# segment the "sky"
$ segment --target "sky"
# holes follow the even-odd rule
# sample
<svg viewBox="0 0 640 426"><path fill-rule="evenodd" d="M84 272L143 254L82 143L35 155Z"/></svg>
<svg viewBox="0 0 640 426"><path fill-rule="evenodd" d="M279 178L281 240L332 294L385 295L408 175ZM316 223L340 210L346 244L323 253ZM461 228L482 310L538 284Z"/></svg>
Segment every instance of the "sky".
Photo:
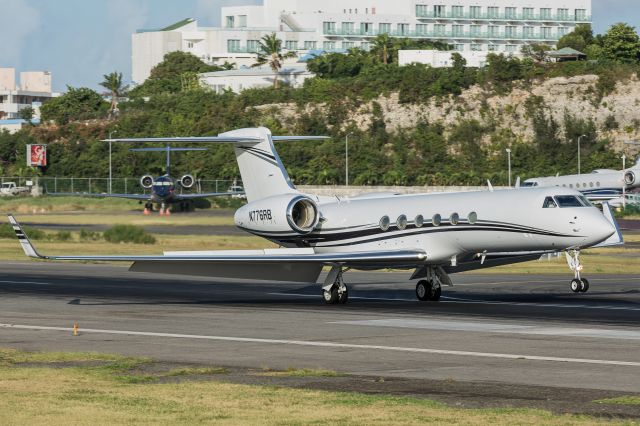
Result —
<svg viewBox="0 0 640 426"><path fill-rule="evenodd" d="M261 0L0 0L0 17L4 17L0 26L0 67L14 67L17 72L47 70L52 72L54 90L64 91L67 85L97 89L103 75L116 70L123 73L124 78L128 83L131 73L131 34L142 28L161 28L186 18L196 18L201 26L218 26L220 22L220 7L229 5L260 4ZM599 33L605 32L610 25L617 22L640 23L640 2L636 0L592 0L594 32Z"/></svg>

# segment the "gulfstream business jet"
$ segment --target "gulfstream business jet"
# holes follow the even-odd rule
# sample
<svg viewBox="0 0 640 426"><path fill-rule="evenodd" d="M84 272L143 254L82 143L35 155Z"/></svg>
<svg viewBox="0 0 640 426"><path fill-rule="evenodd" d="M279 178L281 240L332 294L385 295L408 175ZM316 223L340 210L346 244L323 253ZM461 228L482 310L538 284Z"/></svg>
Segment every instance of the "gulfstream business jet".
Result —
<svg viewBox="0 0 640 426"><path fill-rule="evenodd" d="M316 282L324 266L331 268L321 287L325 303L345 303L348 299L348 289L343 279L343 272L349 269L371 270L389 268L412 270L411 280L417 280L416 295L419 300L439 300L442 285L452 285L450 274L458 272L537 259L546 254L565 252L570 267L575 272L570 288L575 292L586 292L590 283L581 277L580 250L588 247L621 243L622 239L609 209L604 214L590 204L580 192L566 188L527 188L508 190L410 195L384 194L364 195L351 198L321 197L300 192L292 183L274 147L274 142L292 140L321 139L317 137L273 136L267 128L247 128L224 133L216 137L192 138L161 138L145 139L157 142L233 143L248 202L235 212L235 224L240 228L279 244L279 249L219 251L166 252L162 255L68 256L43 256L37 252L14 217L8 217L27 256L51 260L99 260L133 262L130 271L277 281Z"/></svg>

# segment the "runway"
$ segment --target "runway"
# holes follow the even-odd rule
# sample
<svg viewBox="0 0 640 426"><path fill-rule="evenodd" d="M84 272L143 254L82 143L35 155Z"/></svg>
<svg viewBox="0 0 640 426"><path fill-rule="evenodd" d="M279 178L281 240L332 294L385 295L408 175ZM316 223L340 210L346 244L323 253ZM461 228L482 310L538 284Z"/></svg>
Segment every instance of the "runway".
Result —
<svg viewBox="0 0 640 426"><path fill-rule="evenodd" d="M321 368L362 376L526 386L537 386L640 393L640 276L620 275L592 275L589 294L574 294L568 289L570 275L453 275L455 286L444 290L441 302L416 302L413 283L408 280L410 273L346 272L345 281L350 285L350 302L346 305L323 305L318 285L243 282L198 278L181 279L174 277L130 273L123 267L107 265L55 264L40 262L3 262L0 283L0 346L36 350L95 351L151 356L160 360L201 363L244 368ZM80 326L80 336L73 337L70 331L75 320Z"/></svg>

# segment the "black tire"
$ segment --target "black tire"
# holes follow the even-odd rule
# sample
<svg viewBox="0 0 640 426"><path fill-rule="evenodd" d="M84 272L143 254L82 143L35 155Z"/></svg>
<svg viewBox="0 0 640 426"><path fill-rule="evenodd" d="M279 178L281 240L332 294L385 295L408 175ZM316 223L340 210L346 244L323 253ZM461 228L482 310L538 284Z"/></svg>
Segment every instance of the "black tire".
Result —
<svg viewBox="0 0 640 426"><path fill-rule="evenodd" d="M338 301L338 290L336 286L334 286L328 291L324 291L323 289L323 301L327 304L336 304Z"/></svg>
<svg viewBox="0 0 640 426"><path fill-rule="evenodd" d="M421 301L425 301L430 300L430 296L432 292L432 287L430 283L426 280L420 280L416 285L416 297Z"/></svg>
<svg viewBox="0 0 640 426"><path fill-rule="evenodd" d="M580 290L582 286L581 281L577 279L573 279L571 282L570 287L573 292L576 293L580 292Z"/></svg>
<svg viewBox="0 0 640 426"><path fill-rule="evenodd" d="M581 279L580 293L581 292L587 292L589 289L589 281L586 279Z"/></svg>
<svg viewBox="0 0 640 426"><path fill-rule="evenodd" d="M346 304L348 301L348 290L345 289L345 291L341 293L338 294L338 303L341 304Z"/></svg>

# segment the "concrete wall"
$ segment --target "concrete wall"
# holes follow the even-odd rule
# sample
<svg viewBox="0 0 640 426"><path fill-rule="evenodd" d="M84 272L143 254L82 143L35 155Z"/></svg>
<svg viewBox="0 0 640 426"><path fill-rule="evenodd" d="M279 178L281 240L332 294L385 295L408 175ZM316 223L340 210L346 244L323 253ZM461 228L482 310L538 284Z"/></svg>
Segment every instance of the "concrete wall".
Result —
<svg viewBox="0 0 640 426"><path fill-rule="evenodd" d="M16 90L15 77L15 68L0 68L0 90L12 91Z"/></svg>
<svg viewBox="0 0 640 426"><path fill-rule="evenodd" d="M51 73L47 71L30 71L26 72L20 72L20 82L21 90L33 92L41 92L52 93L52 80Z"/></svg>

